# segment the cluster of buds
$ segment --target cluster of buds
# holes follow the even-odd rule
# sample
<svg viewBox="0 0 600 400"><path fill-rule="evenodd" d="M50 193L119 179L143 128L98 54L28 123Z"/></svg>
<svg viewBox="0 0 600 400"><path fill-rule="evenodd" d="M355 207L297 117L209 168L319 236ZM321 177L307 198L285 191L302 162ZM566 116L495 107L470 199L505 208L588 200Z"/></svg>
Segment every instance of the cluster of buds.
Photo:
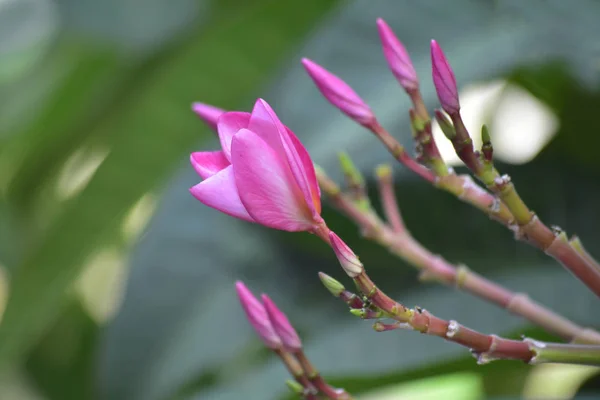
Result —
<svg viewBox="0 0 600 400"><path fill-rule="evenodd" d="M337 389L327 384L305 355L300 338L287 317L266 294L262 294L260 302L242 282L236 282L236 288L239 299L249 322L267 348L271 349L279 357L295 380L286 382L290 389L304 398L310 400L317 399L320 394L330 399L351 400L351 396L342 389Z"/></svg>
<svg viewBox="0 0 600 400"><path fill-rule="evenodd" d="M379 332L403 328L442 338L470 349L480 363L498 359L512 359L529 363L558 362L600 365L600 333L579 326L521 294L517 294L472 272L466 266L456 266L427 250L410 235L401 218L394 192L391 168L385 164L376 170L385 217L383 221L373 208L366 194L365 180L344 152L339 158L351 193L345 193L320 169L315 167L308 152L293 132L281 122L269 104L259 98L251 112L229 112L201 103L195 103L192 110L218 134L222 150L191 153L191 163L203 181L190 189L193 196L206 205L234 217L276 229L293 232L305 231L316 235L332 248L344 272L354 283L360 293L351 293L337 280L323 273L318 275L327 289L349 307L352 314L364 319L376 320L373 328ZM380 123L367 103L344 81L313 61L303 58L303 65L321 93L331 104L374 134L400 163L427 182L474 206L516 233L516 238L536 246L557 260L600 297L600 264L593 259L576 236L569 240L564 232L550 229L524 204L509 177L498 172L493 163L493 148L487 128L482 129L483 146L479 152L474 149L470 135L462 121L456 79L444 52L435 40L431 41L432 78L442 110L435 110L435 117L460 158L482 185L478 185L469 175L458 175L442 160L431 130L431 119L421 96L418 77L406 49L383 20L377 21L385 58L393 74L410 98L413 105L409 112L417 155L414 159ZM452 320L446 321L418 307L409 308L388 296L369 277L365 267L348 245L328 227L321 215L321 190L327 195L335 206L358 225L366 238L374 240L419 269L424 280L432 280L459 288L508 310L574 343L544 343L530 339L512 340L477 332ZM288 319L265 294L260 301L239 281L235 287L248 319L266 346L279 356L294 378L291 388L306 399L350 399L348 392L331 387L316 371L304 354L301 341Z"/></svg>

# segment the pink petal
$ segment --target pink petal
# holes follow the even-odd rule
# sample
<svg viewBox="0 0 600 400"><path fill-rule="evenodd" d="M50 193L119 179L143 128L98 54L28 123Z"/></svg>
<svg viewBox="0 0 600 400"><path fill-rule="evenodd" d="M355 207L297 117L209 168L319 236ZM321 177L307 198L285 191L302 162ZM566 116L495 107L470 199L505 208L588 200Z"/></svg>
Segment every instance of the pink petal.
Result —
<svg viewBox="0 0 600 400"><path fill-rule="evenodd" d="M222 151L215 151L213 152L195 152L191 154L190 161L197 173L204 179L209 178L230 165L230 163L225 156Z"/></svg>
<svg viewBox="0 0 600 400"><path fill-rule="evenodd" d="M232 143L232 163L237 187L243 204L248 212L256 222L272 228L289 231L298 231L311 230L315 224L312 214L304 200L303 195L290 173L286 160L281 158L266 141L250 130L242 129L235 136Z"/></svg>
<svg viewBox="0 0 600 400"><path fill-rule="evenodd" d="M320 214L321 210L320 194L320 188L316 176L314 164L307 150L306 149L297 137L291 130L287 129L287 137L293 146L295 152L291 152L290 156L293 156L297 161L295 164L299 165L303 172L302 177L306 183L301 186L305 199L311 210L316 213L315 217Z"/></svg>
<svg viewBox="0 0 600 400"><path fill-rule="evenodd" d="M254 222L252 218L246 210L240 199L236 185L232 166L231 165L191 188L190 191L194 197L204 204L231 216L242 219L247 221Z"/></svg>
<svg viewBox="0 0 600 400"><path fill-rule="evenodd" d="M282 342L284 347L288 350L292 352L302 349L302 343L296 331L286 316L266 294L262 294L262 301L272 326Z"/></svg>
<svg viewBox="0 0 600 400"><path fill-rule="evenodd" d="M258 99L253 110L249 129L254 132L272 147L281 158L286 160L295 181L302 192L306 203L312 213L314 218L317 219L321 209L319 191L314 170L314 166L307 151L290 129L284 126L268 103L262 99Z"/></svg>
<svg viewBox="0 0 600 400"><path fill-rule="evenodd" d="M206 104L197 102L192 104L192 109L208 126L214 130L216 130L217 126L217 120L225 111L219 108Z"/></svg>
<svg viewBox="0 0 600 400"><path fill-rule="evenodd" d="M272 349L277 349L281 347L281 340L275 331L264 307L254 296L250 290L245 286L243 282L238 281L236 284L236 290L240 301L248 320L266 346Z"/></svg>
<svg viewBox="0 0 600 400"><path fill-rule="evenodd" d="M218 133L222 149L227 160L231 161L231 142L234 135L241 129L248 127L250 119L250 114L246 112L226 112L218 119L217 125Z"/></svg>

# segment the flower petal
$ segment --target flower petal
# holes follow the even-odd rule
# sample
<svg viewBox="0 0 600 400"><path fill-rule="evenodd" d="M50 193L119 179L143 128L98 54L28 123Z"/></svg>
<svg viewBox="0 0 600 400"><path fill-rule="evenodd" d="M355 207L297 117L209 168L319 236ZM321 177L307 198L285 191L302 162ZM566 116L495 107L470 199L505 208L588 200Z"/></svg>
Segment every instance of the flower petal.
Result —
<svg viewBox="0 0 600 400"><path fill-rule="evenodd" d="M231 161L231 142L234 135L242 128L248 128L250 120L250 113L244 112L227 112L221 115L217 123L217 129L222 149L227 160Z"/></svg>
<svg viewBox="0 0 600 400"><path fill-rule="evenodd" d="M288 128L287 130L287 134L283 140L284 142L288 137L294 150L285 148L286 150L292 171L296 177L296 174L293 165L297 165L302 171L301 177L304 181L300 184L298 176L297 179L299 185L303 192L305 199L311 210L315 212L317 215L321 213L320 188L316 176L314 164L307 150L294 133ZM293 157L297 161L294 163L290 162Z"/></svg>
<svg viewBox="0 0 600 400"><path fill-rule="evenodd" d="M281 140L281 134L286 131L286 127L284 126L268 103L262 99L258 99L256 102L252 112L248 129L256 134L270 146L282 159L286 158L285 152Z"/></svg>
<svg viewBox="0 0 600 400"><path fill-rule="evenodd" d="M230 165L230 163L227 159L222 151L215 151L213 152L195 152L190 155L190 162L198 174L204 179L209 178Z"/></svg>
<svg viewBox="0 0 600 400"><path fill-rule="evenodd" d="M253 110L249 128L265 141L282 159L286 160L292 174L296 183L302 192L306 203L314 217L317 218L321 210L319 191L315 176L313 163L307 151L292 131L281 122L274 111L266 101L262 99L258 99Z"/></svg>
<svg viewBox="0 0 600 400"><path fill-rule="evenodd" d="M286 164L286 160L281 158L269 144L255 133L246 129L241 129L234 137L232 144L232 163L234 171L236 185L242 202L248 212L256 222L272 228L290 231L297 231L310 230L315 224L311 213L298 186L289 172L289 168Z"/></svg>
<svg viewBox="0 0 600 400"><path fill-rule="evenodd" d="M204 204L231 216L248 221L254 222L252 218L246 210L240 199L236 185L232 166L230 165L214 175L189 189L194 197Z"/></svg>

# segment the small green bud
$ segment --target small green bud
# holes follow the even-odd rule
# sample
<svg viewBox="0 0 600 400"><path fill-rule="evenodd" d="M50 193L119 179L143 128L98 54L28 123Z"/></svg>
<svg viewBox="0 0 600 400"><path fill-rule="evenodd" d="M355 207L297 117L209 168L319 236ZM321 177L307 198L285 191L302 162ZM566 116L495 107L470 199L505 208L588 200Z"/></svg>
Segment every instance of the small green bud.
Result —
<svg viewBox="0 0 600 400"><path fill-rule="evenodd" d="M390 165L388 164L382 164L377 166L375 171L377 178L382 179L390 178L392 175L392 169Z"/></svg>
<svg viewBox="0 0 600 400"><path fill-rule="evenodd" d="M489 131L486 125L482 125L481 132L482 143L481 152L483 156L484 161L485 161L489 164L491 164L493 157L493 149L490 136Z"/></svg>
<svg viewBox="0 0 600 400"><path fill-rule="evenodd" d="M328 275L322 272L318 273L320 279L323 284L329 291L334 297L339 297L345 288L340 282Z"/></svg>
<svg viewBox="0 0 600 400"><path fill-rule="evenodd" d="M301 384L296 381L292 380L286 380L286 384L291 391L296 394L298 394L300 395L304 393L304 388Z"/></svg>
<svg viewBox="0 0 600 400"><path fill-rule="evenodd" d="M489 133L489 131L486 125L482 125L481 132L482 143L484 144L491 143L491 139Z"/></svg>
<svg viewBox="0 0 600 400"><path fill-rule="evenodd" d="M440 110L435 110L435 117L442 131L447 138L452 141L455 138L456 134L455 128L449 118Z"/></svg>
<svg viewBox="0 0 600 400"><path fill-rule="evenodd" d="M425 129L427 122L427 121L419 117L416 113L414 109L410 109L409 114L411 122L411 126L415 133L416 132L421 132Z"/></svg>
<svg viewBox="0 0 600 400"><path fill-rule="evenodd" d="M348 181L349 185L354 186L364 186L364 179L362 175L356 166L355 166L350 157L346 152L339 152L338 155L340 165L342 170Z"/></svg>
<svg viewBox="0 0 600 400"><path fill-rule="evenodd" d="M363 309L351 309L349 310L352 315L362 318L364 317L364 313Z"/></svg>

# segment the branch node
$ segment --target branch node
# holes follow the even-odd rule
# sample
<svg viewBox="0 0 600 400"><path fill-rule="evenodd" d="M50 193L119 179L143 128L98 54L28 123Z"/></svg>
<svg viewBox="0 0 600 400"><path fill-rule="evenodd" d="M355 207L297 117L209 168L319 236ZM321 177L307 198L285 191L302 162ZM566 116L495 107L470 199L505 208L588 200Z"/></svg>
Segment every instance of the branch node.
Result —
<svg viewBox="0 0 600 400"><path fill-rule="evenodd" d="M455 336L459 331L460 329L460 325L457 321L453 320L450 320L447 329L446 336L447 338L451 338Z"/></svg>
<svg viewBox="0 0 600 400"><path fill-rule="evenodd" d="M455 286L457 289L461 289L464 285L466 280L467 279L470 272L470 270L467 266L463 264L459 264L456 270Z"/></svg>
<svg viewBox="0 0 600 400"><path fill-rule="evenodd" d="M512 313L518 313L516 312L520 304L531 301L528 295L524 293L515 293L507 304L506 309Z"/></svg>

